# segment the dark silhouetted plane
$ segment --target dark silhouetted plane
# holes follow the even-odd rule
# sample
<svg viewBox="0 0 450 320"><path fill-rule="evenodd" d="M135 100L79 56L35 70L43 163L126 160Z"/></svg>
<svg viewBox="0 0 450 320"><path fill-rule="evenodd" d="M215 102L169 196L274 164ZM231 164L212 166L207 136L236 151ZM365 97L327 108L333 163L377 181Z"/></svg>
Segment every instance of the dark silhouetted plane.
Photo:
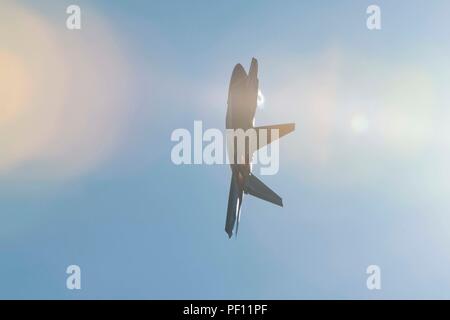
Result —
<svg viewBox="0 0 450 320"><path fill-rule="evenodd" d="M276 135L272 139L271 129L278 129L278 139L291 132L295 129L295 123L258 127L254 127L254 119L257 106L258 90L258 61L253 57L250 68L248 75L241 64L237 64L234 69L231 78L229 87L228 104L226 119L226 128L235 130L240 129L244 130L253 129L258 133L262 129L268 133L265 140L260 140L258 135L256 150L251 150L250 146L245 148L245 161L238 162L235 160L241 156L236 153L236 142L232 141L231 148L235 148L234 157L230 163L232 174L229 196L225 230L229 237L232 237L234 227L236 224L236 235L238 231L240 215L240 210L244 193L251 195L283 207L282 198L273 191L252 174L251 161L253 156L253 152L276 140Z"/></svg>

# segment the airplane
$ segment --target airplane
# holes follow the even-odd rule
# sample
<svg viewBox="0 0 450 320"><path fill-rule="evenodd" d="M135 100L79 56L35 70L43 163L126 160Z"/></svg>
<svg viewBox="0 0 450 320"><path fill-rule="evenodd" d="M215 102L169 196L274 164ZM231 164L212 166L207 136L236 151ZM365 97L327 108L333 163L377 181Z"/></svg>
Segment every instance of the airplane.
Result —
<svg viewBox="0 0 450 320"><path fill-rule="evenodd" d="M233 70L229 86L228 101L228 106L226 116L226 128L235 130L240 129L247 130L252 128L258 133L262 128L266 132L272 129L278 129L278 139L295 130L295 124L293 123L258 127L254 127L254 121L257 104L259 81L257 76L258 72L258 61L253 57L248 75L241 64L237 64ZM269 188L252 173L251 159L253 158L253 152L273 142L276 138L268 134L266 144L258 139L256 150L249 150L250 148L245 148L245 160L240 162L232 161L230 163L232 174L229 195L225 229L230 239L233 234L233 230L236 224L236 237L238 232L240 216L240 211L244 194L248 194L282 207L283 205L282 198ZM231 148L237 148L234 140ZM230 147L230 141L228 141L228 152ZM235 151L234 156L239 157Z"/></svg>

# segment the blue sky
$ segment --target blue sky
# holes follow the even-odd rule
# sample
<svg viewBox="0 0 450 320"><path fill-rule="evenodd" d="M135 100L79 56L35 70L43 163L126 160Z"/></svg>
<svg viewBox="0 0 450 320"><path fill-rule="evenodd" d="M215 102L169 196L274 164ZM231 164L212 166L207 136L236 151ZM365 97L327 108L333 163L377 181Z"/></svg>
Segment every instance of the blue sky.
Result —
<svg viewBox="0 0 450 320"><path fill-rule="evenodd" d="M382 13L382 31L369 31L366 27L368 1L232 1L76 1L82 11L82 31L67 31L65 8L74 1L6 1L3 7L0 55L11 66L13 81L0 79L0 83L20 92L25 98L15 100L11 115L0 116L1 151L0 172L0 298L237 299L313 299L450 298L448 191L449 171L448 91L446 85L450 79L447 1L377 1ZM248 196L244 201L238 239L228 239L224 229L230 174L228 166L175 166L170 159L170 133L177 128L193 129L194 120L202 120L205 128L224 128L229 77L236 62L248 67L252 57L259 58L259 83L266 99L264 108L257 111L257 124L296 122L296 131L280 141L281 161L279 174L260 178L282 196L285 205L282 209ZM82 290L66 290L66 266L77 263L82 269ZM366 287L366 267L372 264L381 266L382 291L369 291Z"/></svg>

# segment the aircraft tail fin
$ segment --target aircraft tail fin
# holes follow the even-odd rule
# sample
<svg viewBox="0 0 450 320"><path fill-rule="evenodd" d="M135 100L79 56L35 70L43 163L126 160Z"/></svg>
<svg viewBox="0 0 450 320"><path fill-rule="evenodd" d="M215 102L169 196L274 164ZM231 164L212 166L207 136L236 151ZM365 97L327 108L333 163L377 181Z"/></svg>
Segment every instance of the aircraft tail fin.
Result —
<svg viewBox="0 0 450 320"><path fill-rule="evenodd" d="M283 205L282 198L278 195L252 174L250 173L246 180L244 188L244 192L266 201L267 201L282 207Z"/></svg>
<svg viewBox="0 0 450 320"><path fill-rule="evenodd" d="M238 210L236 224L236 230L235 237L237 238L239 228L240 216L241 213L240 210Z"/></svg>
<svg viewBox="0 0 450 320"><path fill-rule="evenodd" d="M284 136L295 130L295 123L288 123L286 124L282 124L266 126L255 127L254 129L257 131L257 140L258 138L257 150L258 150L276 140L279 139ZM266 129L267 139L260 140L260 130L263 130L261 129ZM274 136L272 136L272 130L278 130L278 137Z"/></svg>
<svg viewBox="0 0 450 320"><path fill-rule="evenodd" d="M240 217L241 198L239 186L233 173L230 185L229 197L228 204L226 221L225 226L225 230L230 239L232 237L233 231L235 225L236 219Z"/></svg>

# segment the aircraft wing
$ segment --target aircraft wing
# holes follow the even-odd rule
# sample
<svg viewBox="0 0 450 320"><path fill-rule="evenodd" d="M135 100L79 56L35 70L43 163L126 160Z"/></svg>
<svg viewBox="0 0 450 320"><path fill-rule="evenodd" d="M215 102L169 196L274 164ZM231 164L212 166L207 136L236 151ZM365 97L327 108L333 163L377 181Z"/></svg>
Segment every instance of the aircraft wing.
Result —
<svg viewBox="0 0 450 320"><path fill-rule="evenodd" d="M287 123L289 124L284 124L265 126L256 127L254 128L257 132L257 140L258 138L257 150L258 150L276 140L286 135L295 130L295 123ZM266 130L267 138L265 142L264 139L260 140L260 130L262 130L263 129L264 129ZM272 136L271 130L273 129L278 129L278 137Z"/></svg>

